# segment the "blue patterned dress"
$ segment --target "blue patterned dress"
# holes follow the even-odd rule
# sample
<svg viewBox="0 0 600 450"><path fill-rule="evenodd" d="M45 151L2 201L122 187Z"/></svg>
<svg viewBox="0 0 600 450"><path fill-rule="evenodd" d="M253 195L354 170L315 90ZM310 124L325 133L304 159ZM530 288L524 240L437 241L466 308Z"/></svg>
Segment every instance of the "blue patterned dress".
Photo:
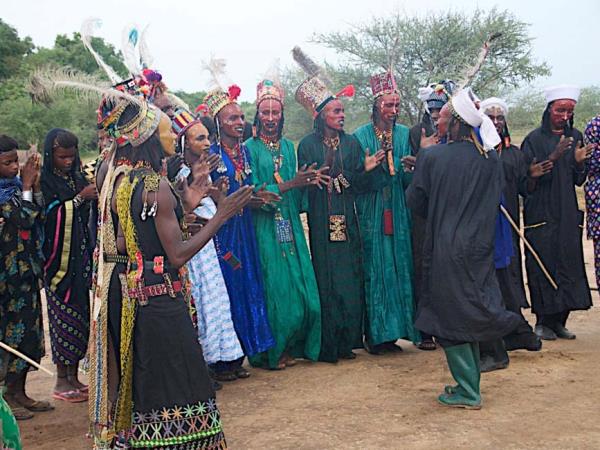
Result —
<svg viewBox="0 0 600 450"><path fill-rule="evenodd" d="M587 235L588 239L592 239L594 244L595 273L597 286L600 286L600 115L592 119L586 127L584 134L585 144L593 143L594 147L591 157L587 160L588 178L584 188L585 192L586 210Z"/></svg>
<svg viewBox="0 0 600 450"><path fill-rule="evenodd" d="M38 363L44 354L44 344L41 303L39 294L42 273L43 255L41 251L43 236L43 203L41 199L30 202L22 199L20 179L0 179L0 341L25 354ZM0 380L5 373L7 383L14 382L30 369L29 363L0 349Z"/></svg>
<svg viewBox="0 0 600 450"><path fill-rule="evenodd" d="M233 361L243 356L243 351L234 328L230 308L230 301L217 256L213 240L211 240L187 263L193 298L197 313L199 341L202 346L205 360L209 364L214 364L220 361ZM217 210L212 198L206 197L194 212L200 217L207 219L212 218ZM191 170L187 167L183 167L179 173L180 177L187 177Z"/></svg>
<svg viewBox="0 0 600 450"><path fill-rule="evenodd" d="M251 356L265 351L274 346L275 342L269 325L265 302L261 270L255 233L250 209L246 208L241 212L230 219L221 228L215 238L217 252L230 299L232 316L235 329L245 354ZM221 163L217 169L210 174L214 182L223 175L229 178L229 194L234 192L242 186L251 184L249 151L244 145L240 145L240 162L244 165L246 173L240 179L240 171L237 178L235 164L218 144L213 144L210 149L211 153L221 155Z"/></svg>

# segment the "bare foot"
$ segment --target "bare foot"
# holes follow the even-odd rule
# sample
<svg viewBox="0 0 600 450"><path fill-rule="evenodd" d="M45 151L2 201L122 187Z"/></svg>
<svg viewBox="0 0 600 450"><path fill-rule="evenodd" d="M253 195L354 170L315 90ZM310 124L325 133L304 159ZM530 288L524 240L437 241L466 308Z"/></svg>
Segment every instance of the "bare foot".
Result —
<svg viewBox="0 0 600 450"><path fill-rule="evenodd" d="M67 376L62 377L58 376L56 382L54 389L54 392L65 392L73 390L77 388L70 383L67 377Z"/></svg>
<svg viewBox="0 0 600 450"><path fill-rule="evenodd" d="M69 375L68 374L67 379L69 383L74 389L78 389L84 391L88 389L88 386L83 384L78 380L77 375Z"/></svg>

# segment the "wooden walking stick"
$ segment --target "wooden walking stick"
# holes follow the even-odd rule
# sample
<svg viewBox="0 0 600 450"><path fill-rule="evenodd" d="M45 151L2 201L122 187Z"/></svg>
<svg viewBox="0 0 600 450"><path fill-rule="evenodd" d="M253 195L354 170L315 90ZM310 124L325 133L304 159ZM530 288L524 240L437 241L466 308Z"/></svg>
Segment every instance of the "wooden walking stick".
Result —
<svg viewBox="0 0 600 450"><path fill-rule="evenodd" d="M500 205L500 209L507 219L520 238L524 243L527 248L531 253L549 282L554 289L558 291L558 286L549 273L538 255L531 245L526 239L523 233L514 221L508 212L503 205Z"/></svg>
<svg viewBox="0 0 600 450"><path fill-rule="evenodd" d="M34 361L30 358L1 341L0 342L0 348L5 350L24 360L28 363L40 370L50 375L51 376L56 375L51 371L43 367L39 364Z"/></svg>

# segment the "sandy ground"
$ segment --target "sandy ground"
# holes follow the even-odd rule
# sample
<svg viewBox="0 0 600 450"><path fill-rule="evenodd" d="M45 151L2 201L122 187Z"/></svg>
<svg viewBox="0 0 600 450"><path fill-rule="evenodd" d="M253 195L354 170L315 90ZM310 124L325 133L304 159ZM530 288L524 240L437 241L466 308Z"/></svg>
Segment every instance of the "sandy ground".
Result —
<svg viewBox="0 0 600 450"><path fill-rule="evenodd" d="M541 352L511 352L511 363L508 369L483 375L481 387L484 405L481 411L450 410L436 403L436 396L451 379L442 351L422 352L409 343L400 341L405 350L402 354L373 357L360 350L356 360L334 364L301 362L296 367L280 372L253 369L251 378L228 384L217 394L225 430L230 449L440 449L456 447L474 449L600 449L600 382L600 306L589 311L573 313L568 327L577 334L577 340L546 342ZM87 405L56 402L56 411L38 414L31 420L20 423L25 449L54 450L64 449L73 450L91 448L91 442L87 437ZM33 373L28 384L29 393L36 398L48 398L54 381L42 373ZM594 302L598 305L598 294L593 274L591 244L585 241L588 274L593 290ZM42 364L52 367L47 356Z"/></svg>

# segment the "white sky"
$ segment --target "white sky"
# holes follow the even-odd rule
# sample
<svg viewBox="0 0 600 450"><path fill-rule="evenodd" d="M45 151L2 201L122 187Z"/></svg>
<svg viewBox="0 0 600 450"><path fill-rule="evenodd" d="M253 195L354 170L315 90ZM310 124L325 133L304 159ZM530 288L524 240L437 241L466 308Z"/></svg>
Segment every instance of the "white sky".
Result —
<svg viewBox="0 0 600 450"><path fill-rule="evenodd" d="M539 81L540 86L557 83L572 83L584 86L599 84L600 67L597 32L600 25L600 0L477 0L295 0L194 0L104 0L100 1L78 0L1 0L0 17L18 30L20 37L30 36L36 45L51 47L57 34L69 34L78 31L83 20L89 17L99 17L104 25L95 33L120 49L121 31L127 24L135 22L142 28L149 23L148 41L157 69L162 73L167 84L173 90L197 91L207 89L208 75L202 69L202 61L214 56L228 60L228 76L242 88L242 99L253 100L257 83L276 57L284 67L293 64L290 51L294 45L299 45L318 61L323 59L334 60L337 56L328 50L307 42L314 32L338 31L375 16L380 17L391 11L398 10L413 14L421 14L431 11L444 11L450 8L460 12L470 13L476 8L489 9L495 6L511 11L520 19L531 24L530 33L534 38L533 55L537 60L549 63L553 73L549 79Z"/></svg>

